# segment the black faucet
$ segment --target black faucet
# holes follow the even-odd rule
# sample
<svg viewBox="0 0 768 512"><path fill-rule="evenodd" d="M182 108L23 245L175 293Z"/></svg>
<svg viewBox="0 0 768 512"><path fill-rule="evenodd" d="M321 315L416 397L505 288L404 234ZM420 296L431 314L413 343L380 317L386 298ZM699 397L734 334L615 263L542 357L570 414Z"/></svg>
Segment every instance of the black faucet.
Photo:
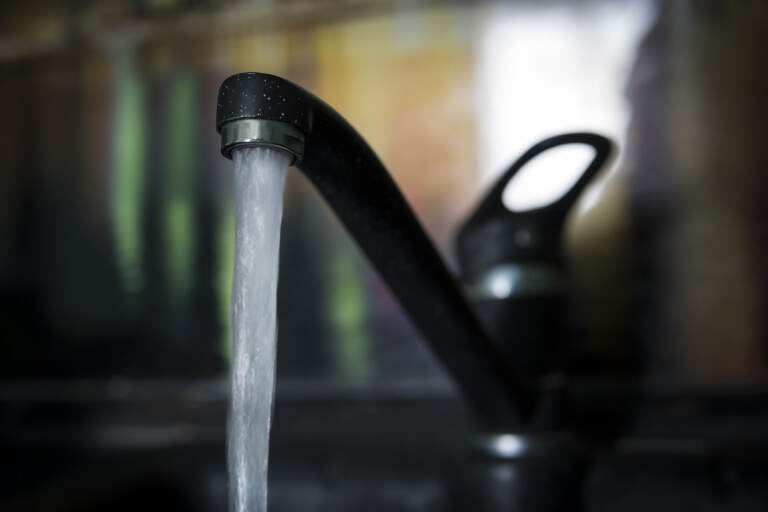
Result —
<svg viewBox="0 0 768 512"><path fill-rule="evenodd" d="M355 239L459 387L484 430L500 431L519 430L533 408L520 380L505 366L503 357L483 328L467 302L459 285L447 268L388 172L364 139L332 108L309 92L282 78L262 73L241 73L227 78L220 87L217 108L217 129L222 137L222 154L229 158L236 147L264 145L278 147L294 155L294 163L313 183Z"/></svg>
<svg viewBox="0 0 768 512"><path fill-rule="evenodd" d="M332 108L308 92L285 79L262 73L243 73L229 77L220 87L217 110L217 129L221 136L221 153L229 159L234 148L246 146L273 146L292 154L294 164L313 182L380 274L461 390L480 425L468 441L469 459L459 470L458 480L448 485L446 510L472 509L482 512L509 510L552 512L581 510L581 492L588 464L561 413L563 401L559 392L540 394L538 378L559 369L560 338L546 341L526 324L543 322L514 315L516 326L504 320L509 312L530 311L528 297L511 297L491 306L473 296L473 303L468 302L461 287L445 265L383 164L360 135ZM475 277L482 284L487 268L522 263L529 266L539 260L527 245L520 263L517 249L501 239L498 226L538 226L537 239L548 240L541 248L545 257L535 270L545 263L552 267L546 275L560 273L560 236L565 215L581 191L605 162L611 150L608 140L594 134L570 134L543 141L518 160L497 184L461 232L459 242L462 278L472 294ZM593 145L597 155L575 186L550 207L512 216L497 212L504 184L530 159L547 149L567 142ZM551 309L543 323L558 322L560 310ZM476 240L480 261L469 256ZM556 363L539 364L542 358Z"/></svg>

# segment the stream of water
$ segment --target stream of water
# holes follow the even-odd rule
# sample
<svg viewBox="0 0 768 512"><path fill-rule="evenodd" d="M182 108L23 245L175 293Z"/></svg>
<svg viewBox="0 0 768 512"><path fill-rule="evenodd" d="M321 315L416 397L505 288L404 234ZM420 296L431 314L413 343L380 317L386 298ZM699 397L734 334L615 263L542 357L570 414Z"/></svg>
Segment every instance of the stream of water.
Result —
<svg viewBox="0 0 768 512"><path fill-rule="evenodd" d="M285 178L290 159L287 153L269 148L258 147L234 150L236 211L235 262L232 292L233 356L232 365L231 394L228 429L228 451L230 512L267 512L267 476L269 441L274 383L277 329L276 324L276 306L281 218Z"/></svg>

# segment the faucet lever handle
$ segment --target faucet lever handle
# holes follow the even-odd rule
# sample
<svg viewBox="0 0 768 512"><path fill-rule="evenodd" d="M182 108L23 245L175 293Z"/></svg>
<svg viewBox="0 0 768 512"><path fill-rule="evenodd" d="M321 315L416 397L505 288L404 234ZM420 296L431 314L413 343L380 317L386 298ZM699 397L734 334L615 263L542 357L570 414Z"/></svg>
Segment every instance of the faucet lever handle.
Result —
<svg viewBox="0 0 768 512"><path fill-rule="evenodd" d="M477 273L490 266L511 262L547 262L559 264L561 260L561 242L563 226L568 212L586 187L607 162L612 152L613 145L609 139L600 135L584 132L573 132L548 138L534 145L512 164L494 184L474 212L459 231L456 245L458 258L465 275ZM594 156L585 169L567 190L551 202L530 208L510 209L505 205L504 194L506 189L522 169L541 154L551 149L571 144L584 144L594 149Z"/></svg>
<svg viewBox="0 0 768 512"><path fill-rule="evenodd" d="M612 151L612 144L609 139L598 134L583 132L575 132L554 136L543 140L532 146L512 164L494 184L473 215L471 220L480 219L501 214L515 215L522 212L535 211L539 213L543 211L556 211L564 216L587 186L607 161ZM521 208L519 212L505 207L503 196L506 188L523 168L540 155L554 148L571 144L579 144L592 147L595 151L594 156L589 164L570 188L553 201L542 206L530 208Z"/></svg>

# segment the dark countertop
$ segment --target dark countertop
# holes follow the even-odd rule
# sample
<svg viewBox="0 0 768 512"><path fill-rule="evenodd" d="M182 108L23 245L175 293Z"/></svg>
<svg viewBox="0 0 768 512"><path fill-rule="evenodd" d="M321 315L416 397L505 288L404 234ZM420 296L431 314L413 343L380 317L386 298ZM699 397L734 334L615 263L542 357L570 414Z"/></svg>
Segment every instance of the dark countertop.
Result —
<svg viewBox="0 0 768 512"><path fill-rule="evenodd" d="M0 386L0 445L3 455L0 503L2 510L130 510L148 499L164 504L165 510L223 510L226 499L225 443L226 385L220 381L178 382L107 382L6 383ZM278 390L272 431L270 477L271 511L323 511L370 510L431 511L444 509L446 484L467 469L466 435L472 430L468 414L449 388L443 385L403 385L364 390L338 386L283 383ZM587 481L588 510L644 510L652 503L658 512L688 505L698 510L763 510L768 501L768 406L768 395L757 388L737 390L650 389L642 400L634 398L630 428L619 439L603 444L596 433L590 446L594 462ZM617 386L606 386L601 392L584 385L573 392L583 429L615 421L615 413L632 396Z"/></svg>

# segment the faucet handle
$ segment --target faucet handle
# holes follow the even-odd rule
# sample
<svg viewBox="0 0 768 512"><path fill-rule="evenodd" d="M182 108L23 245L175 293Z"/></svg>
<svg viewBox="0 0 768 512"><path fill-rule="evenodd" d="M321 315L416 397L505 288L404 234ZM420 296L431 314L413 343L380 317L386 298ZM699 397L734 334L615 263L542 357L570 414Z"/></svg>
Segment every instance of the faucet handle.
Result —
<svg viewBox="0 0 768 512"><path fill-rule="evenodd" d="M501 351L506 367L521 379L530 394L529 398L534 405L534 413L530 420L539 428L560 426L563 420L563 389L569 356L569 281L563 255L563 232L566 216L584 189L607 162L612 149L611 142L606 138L592 133L569 133L543 140L526 151L496 182L458 234L456 245L462 283L478 318ZM536 173L560 170L528 165L546 151L572 144L585 145L594 149L588 164L581 168L564 192L532 207L510 209L505 202L505 191L523 168ZM573 155L562 154L569 157L564 165L573 165ZM522 192L537 192L527 185ZM516 184L531 185L527 178Z"/></svg>
<svg viewBox="0 0 768 512"><path fill-rule="evenodd" d="M579 132L564 134L548 138L534 145L512 164L494 184L474 212L458 232L456 244L457 256L464 276L475 276L495 266L514 262L551 264L559 268L562 264L562 232L567 214L586 187L607 162L612 152L612 142L605 137L592 133ZM594 149L594 155L589 163L569 188L544 204L538 203L532 207L510 208L505 201L505 192L517 175L535 159L547 151L568 145L585 145Z"/></svg>

